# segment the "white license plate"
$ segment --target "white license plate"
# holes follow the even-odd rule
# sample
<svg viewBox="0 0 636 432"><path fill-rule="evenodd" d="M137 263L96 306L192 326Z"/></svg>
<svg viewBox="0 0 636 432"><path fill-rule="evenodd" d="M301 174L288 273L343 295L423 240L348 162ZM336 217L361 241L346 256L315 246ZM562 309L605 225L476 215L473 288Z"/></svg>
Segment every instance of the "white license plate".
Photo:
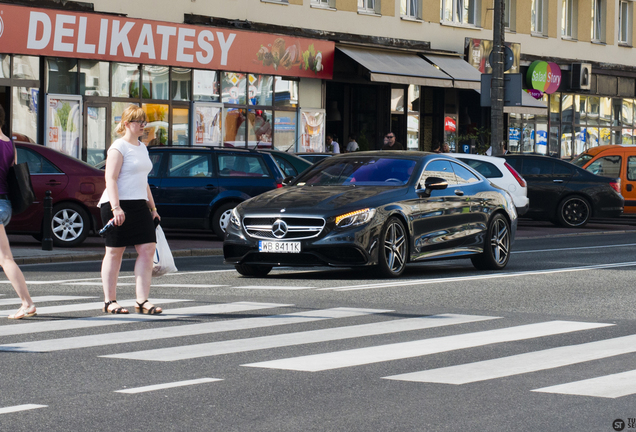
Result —
<svg viewBox="0 0 636 432"><path fill-rule="evenodd" d="M264 241L259 241L259 252L272 253L301 253L301 242L286 242Z"/></svg>

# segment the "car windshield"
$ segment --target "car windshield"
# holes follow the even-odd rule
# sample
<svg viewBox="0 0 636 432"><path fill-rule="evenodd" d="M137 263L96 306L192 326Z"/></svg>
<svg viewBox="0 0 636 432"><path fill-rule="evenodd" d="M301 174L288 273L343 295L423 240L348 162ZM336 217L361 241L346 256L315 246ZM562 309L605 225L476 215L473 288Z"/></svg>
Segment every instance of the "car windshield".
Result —
<svg viewBox="0 0 636 432"><path fill-rule="evenodd" d="M406 184L409 180L416 164L416 160L368 156L370 157L346 158L335 158L324 161L318 166L310 170L297 181L296 185L300 186L309 185L314 186L345 185L397 186Z"/></svg>
<svg viewBox="0 0 636 432"><path fill-rule="evenodd" d="M588 154L584 153L572 160L571 163L572 163L580 167L583 167L587 162L593 158L593 156Z"/></svg>

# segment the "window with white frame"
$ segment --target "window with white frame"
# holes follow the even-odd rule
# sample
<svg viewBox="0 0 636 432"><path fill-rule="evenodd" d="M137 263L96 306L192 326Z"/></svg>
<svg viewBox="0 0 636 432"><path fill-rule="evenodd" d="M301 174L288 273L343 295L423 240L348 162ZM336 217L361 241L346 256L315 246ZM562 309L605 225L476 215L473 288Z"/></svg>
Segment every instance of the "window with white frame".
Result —
<svg viewBox="0 0 636 432"><path fill-rule="evenodd" d="M531 9L531 32L537 34L544 35L544 27L545 17L544 17L547 4L547 0L532 0Z"/></svg>
<svg viewBox="0 0 636 432"><path fill-rule="evenodd" d="M504 28L510 31L515 31L516 27L516 0L505 0L504 5Z"/></svg>
<svg viewBox="0 0 636 432"><path fill-rule="evenodd" d="M632 18L633 14L633 1L624 0L620 0L619 5L619 43L631 45L632 33L633 22Z"/></svg>
<svg viewBox="0 0 636 432"><path fill-rule="evenodd" d="M334 8L335 6L335 0L311 0L311 6L314 6L328 8Z"/></svg>
<svg viewBox="0 0 636 432"><path fill-rule="evenodd" d="M380 0L358 0L358 11L364 13L370 13L374 14L379 13Z"/></svg>
<svg viewBox="0 0 636 432"><path fill-rule="evenodd" d="M567 38L576 38L577 21L578 13L578 0L562 0L562 12L561 33L562 37Z"/></svg>
<svg viewBox="0 0 636 432"><path fill-rule="evenodd" d="M419 4L421 0L401 0L401 16L414 19L421 19L421 13Z"/></svg>
<svg viewBox="0 0 636 432"><path fill-rule="evenodd" d="M479 0L443 0L442 5L442 21L460 24L479 25L479 18L478 14L479 6Z"/></svg>
<svg viewBox="0 0 636 432"><path fill-rule="evenodd" d="M604 41L604 32L605 28L604 24L605 8L605 0L592 0L592 18L591 37L592 41L599 42Z"/></svg>

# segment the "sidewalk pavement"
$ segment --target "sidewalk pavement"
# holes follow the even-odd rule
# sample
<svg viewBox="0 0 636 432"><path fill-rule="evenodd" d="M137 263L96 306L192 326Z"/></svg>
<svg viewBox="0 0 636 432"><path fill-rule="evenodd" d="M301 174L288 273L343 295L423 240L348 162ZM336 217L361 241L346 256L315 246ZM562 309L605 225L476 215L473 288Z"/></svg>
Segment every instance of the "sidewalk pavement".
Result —
<svg viewBox="0 0 636 432"><path fill-rule="evenodd" d="M74 248L55 248L51 251L42 250L42 244L29 235L12 235L8 236L15 261L18 265L27 264L56 263L82 261L101 261L104 254L104 246L103 239L98 236L89 236L82 245ZM593 235L631 233L636 233L636 217L623 217L619 219L593 221L582 228L566 228L558 227L548 222L539 222L526 219L520 219L516 236L517 240L533 238L547 238L582 235ZM174 257L205 256L222 255L222 241L209 231L181 230L169 230L164 230ZM124 259L136 258L136 253L132 246L125 251Z"/></svg>

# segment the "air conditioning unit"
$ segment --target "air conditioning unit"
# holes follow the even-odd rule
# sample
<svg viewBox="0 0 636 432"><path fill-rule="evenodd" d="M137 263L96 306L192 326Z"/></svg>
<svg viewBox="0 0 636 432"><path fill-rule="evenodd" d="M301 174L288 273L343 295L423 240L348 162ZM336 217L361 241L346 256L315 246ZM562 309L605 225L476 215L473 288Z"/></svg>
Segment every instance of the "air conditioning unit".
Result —
<svg viewBox="0 0 636 432"><path fill-rule="evenodd" d="M571 89L591 90L592 65L588 63L573 63L571 67Z"/></svg>

